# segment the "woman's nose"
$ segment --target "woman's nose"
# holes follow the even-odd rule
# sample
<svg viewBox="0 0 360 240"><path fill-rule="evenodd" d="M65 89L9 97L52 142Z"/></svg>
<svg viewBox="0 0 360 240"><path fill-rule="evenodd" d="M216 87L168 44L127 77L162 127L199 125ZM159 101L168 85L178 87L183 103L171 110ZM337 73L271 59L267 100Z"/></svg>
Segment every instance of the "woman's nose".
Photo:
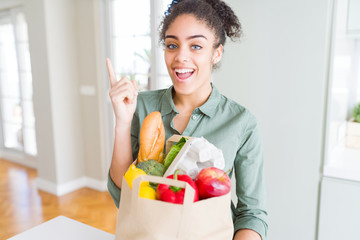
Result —
<svg viewBox="0 0 360 240"><path fill-rule="evenodd" d="M190 54L188 50L184 48L179 48L176 56L175 60L179 62L188 62L190 58Z"/></svg>

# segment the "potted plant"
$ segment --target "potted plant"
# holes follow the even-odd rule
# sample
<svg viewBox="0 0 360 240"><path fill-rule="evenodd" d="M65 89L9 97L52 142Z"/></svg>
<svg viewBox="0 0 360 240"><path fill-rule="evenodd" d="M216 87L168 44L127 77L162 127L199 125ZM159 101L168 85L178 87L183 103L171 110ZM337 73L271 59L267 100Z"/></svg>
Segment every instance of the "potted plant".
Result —
<svg viewBox="0 0 360 240"><path fill-rule="evenodd" d="M360 103L354 107L352 118L347 122L346 139L346 146L350 148L355 148L360 149Z"/></svg>

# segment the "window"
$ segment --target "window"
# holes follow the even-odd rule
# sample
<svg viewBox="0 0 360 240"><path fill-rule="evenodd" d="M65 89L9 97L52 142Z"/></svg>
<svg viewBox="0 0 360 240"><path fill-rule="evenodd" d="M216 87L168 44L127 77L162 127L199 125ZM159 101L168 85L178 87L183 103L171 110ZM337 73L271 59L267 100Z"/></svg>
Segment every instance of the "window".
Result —
<svg viewBox="0 0 360 240"><path fill-rule="evenodd" d="M360 5L354 5L356 1L338 0L335 5L334 12L332 43L330 63L328 98L326 139L324 175L327 176L352 180L360 181L360 149L348 144L348 139L352 137L353 133L347 129L351 121L352 113L355 106L360 103L360 24L357 30L354 25L348 22L353 16L355 21L358 25L358 8Z"/></svg>
<svg viewBox="0 0 360 240"><path fill-rule="evenodd" d="M168 6L173 0L103 0L104 14L105 46L104 46L106 57L110 57L112 61L114 69L118 80L122 76L128 76L132 79L136 79L140 91L143 90L160 89L169 87L172 83L165 66L163 49L159 44L158 29L164 13ZM105 101L105 106L104 119L106 123L107 153L108 164L110 165L114 135L113 128L115 124L115 117L110 99L107 94ZM109 88L109 82L107 79L105 88ZM107 72L104 68L104 73Z"/></svg>
<svg viewBox="0 0 360 240"><path fill-rule="evenodd" d="M0 11L0 90L0 122L1 142L2 148L14 150L30 155L36 156L37 152L35 132L35 119L33 111L32 93L32 79L28 39L27 26L23 12L20 8L3 11Z"/></svg>
<svg viewBox="0 0 360 240"><path fill-rule="evenodd" d="M108 0L109 21L110 35L110 54L117 77L127 76L137 81L140 90L166 88L171 85L171 81L164 63L163 54L163 49L159 46L158 39L158 28L164 13L171 0L134 0L130 1L124 0Z"/></svg>

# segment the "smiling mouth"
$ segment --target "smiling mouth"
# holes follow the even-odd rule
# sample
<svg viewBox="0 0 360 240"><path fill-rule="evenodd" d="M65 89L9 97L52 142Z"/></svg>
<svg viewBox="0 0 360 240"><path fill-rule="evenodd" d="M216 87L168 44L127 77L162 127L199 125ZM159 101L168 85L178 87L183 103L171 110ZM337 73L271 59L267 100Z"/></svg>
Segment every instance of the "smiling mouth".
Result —
<svg viewBox="0 0 360 240"><path fill-rule="evenodd" d="M184 80L190 77L194 73L194 69L175 69L175 73L177 77L181 80Z"/></svg>

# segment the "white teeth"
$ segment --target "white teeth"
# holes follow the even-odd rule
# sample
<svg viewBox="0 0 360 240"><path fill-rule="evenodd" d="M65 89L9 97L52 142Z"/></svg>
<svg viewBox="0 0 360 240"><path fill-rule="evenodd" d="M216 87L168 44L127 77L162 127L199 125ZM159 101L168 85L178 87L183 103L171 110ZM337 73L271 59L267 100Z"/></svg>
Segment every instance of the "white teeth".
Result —
<svg viewBox="0 0 360 240"><path fill-rule="evenodd" d="M191 69L175 69L175 72L180 73L185 73L192 72L195 70Z"/></svg>

